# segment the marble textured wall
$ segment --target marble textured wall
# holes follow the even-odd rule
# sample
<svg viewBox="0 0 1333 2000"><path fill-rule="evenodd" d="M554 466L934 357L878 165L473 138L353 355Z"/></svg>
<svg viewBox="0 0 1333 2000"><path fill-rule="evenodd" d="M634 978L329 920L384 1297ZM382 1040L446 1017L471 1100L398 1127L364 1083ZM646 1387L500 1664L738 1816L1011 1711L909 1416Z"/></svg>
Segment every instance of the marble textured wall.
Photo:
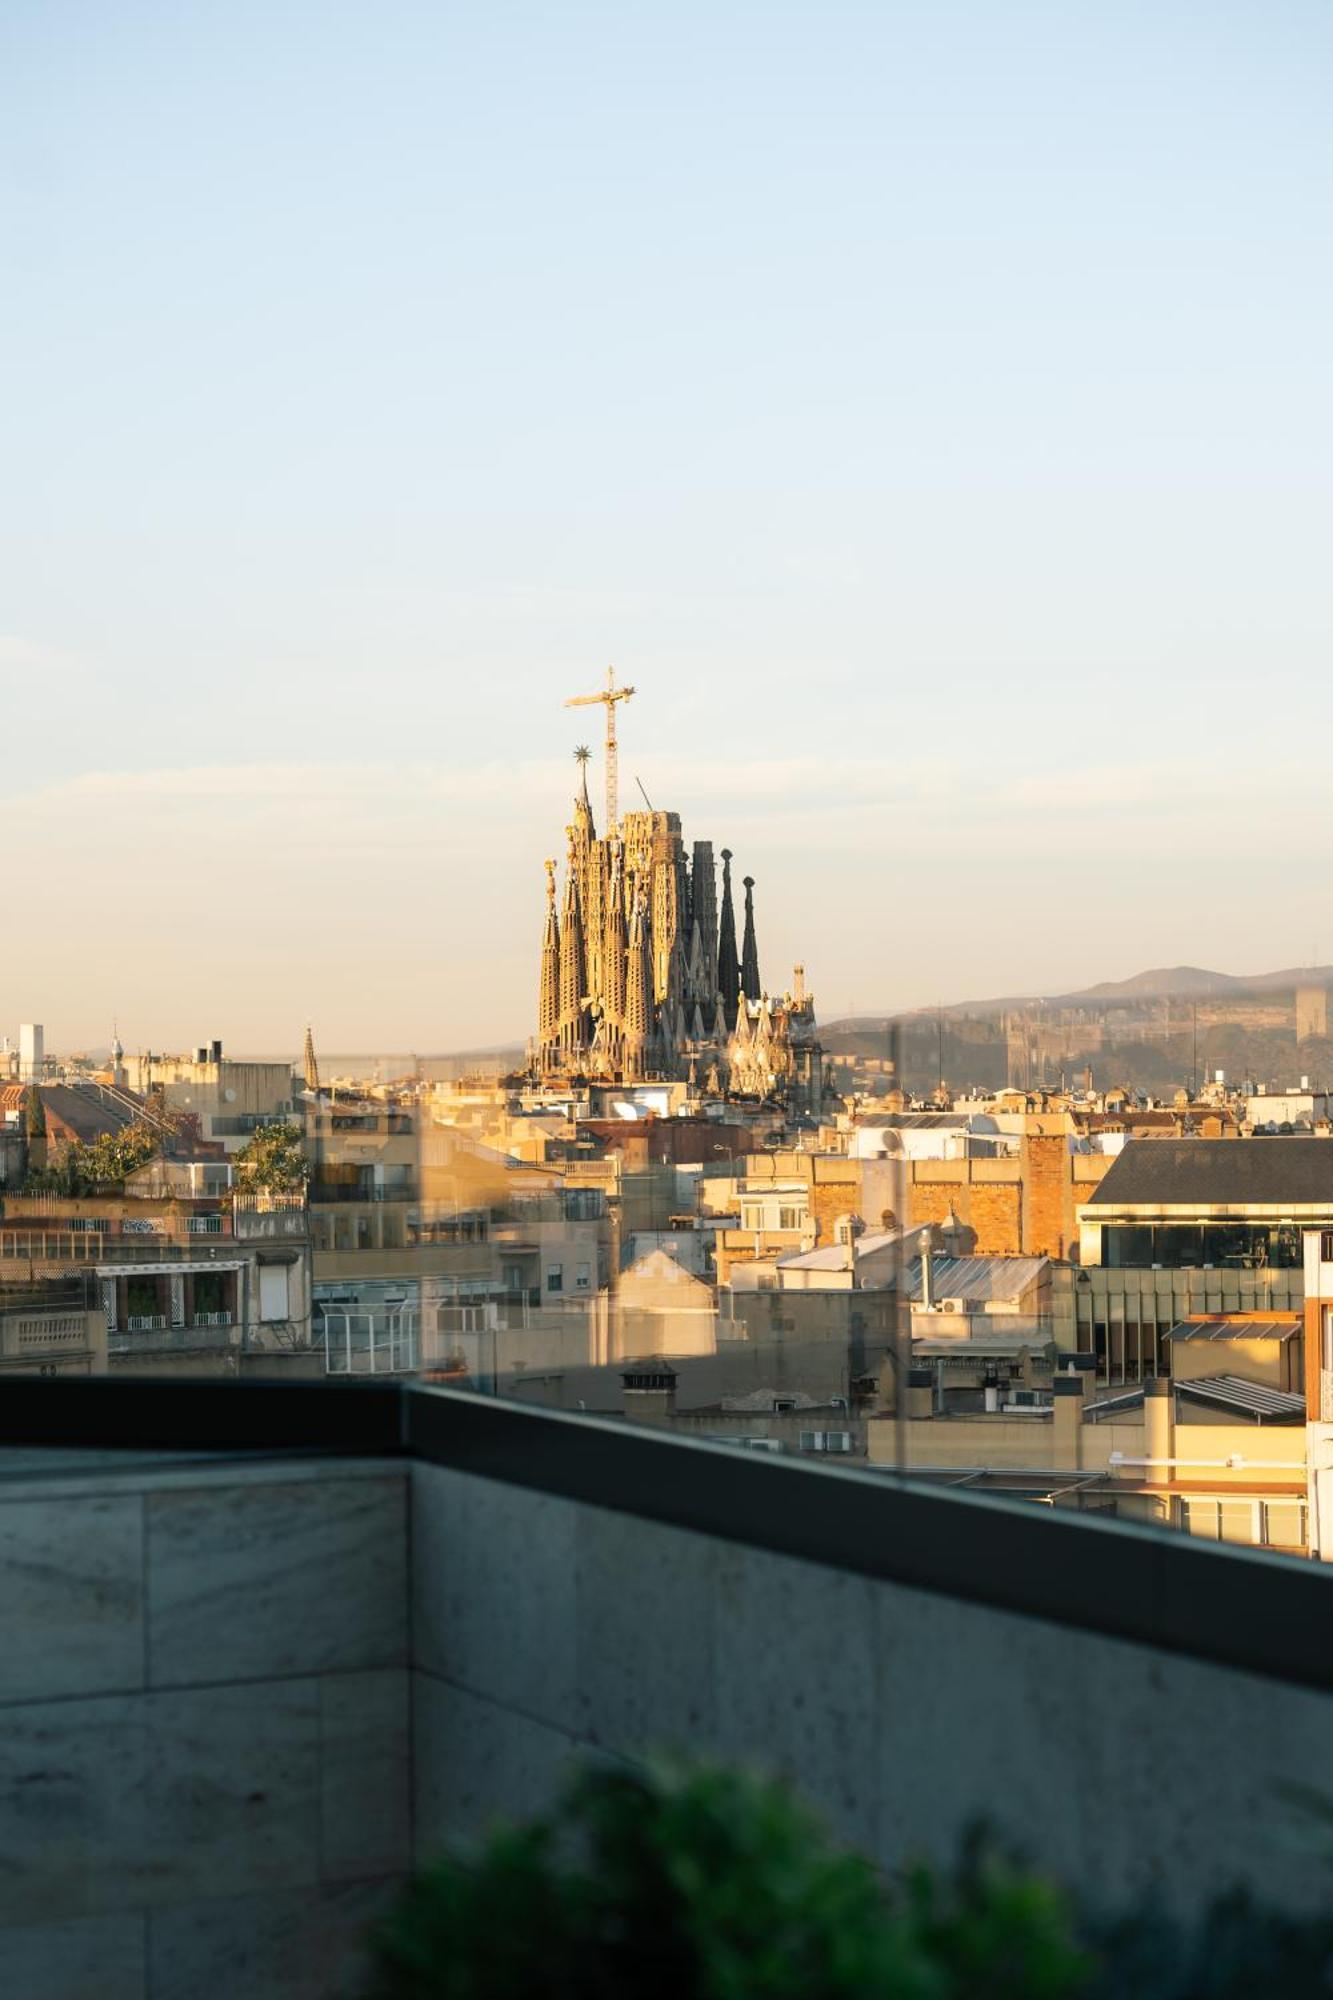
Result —
<svg viewBox="0 0 1333 2000"><path fill-rule="evenodd" d="M913 1853L948 1854L968 1820L984 1812L1053 1871L1121 1906L1154 1894L1183 1905L1234 1878L1289 1906L1324 1902L1327 1868L1293 1816L1285 1788L1333 1762L1333 1701L1313 1692L425 1464L322 1459L35 1466L0 1455L0 1990L43 2000L332 2000L356 1980L358 1939L417 1854L548 1802L579 1758L635 1759L654 1747L684 1747L789 1773L842 1834L893 1867Z"/></svg>
<svg viewBox="0 0 1333 2000"><path fill-rule="evenodd" d="M1293 1806L1289 1789L1333 1765L1333 1698L1119 1640L876 1580L421 1463L413 1467L415 1823L418 1852L476 1830L497 1814L523 1814L545 1805L581 1756L633 1759L654 1746L706 1752L788 1774L839 1833L893 1869L914 1854L949 1857L968 1822L984 1815L1050 1870L1110 1906L1134 1906L1150 1895L1187 1910L1235 1880L1287 1907L1326 1907L1328 1875L1319 1830Z"/></svg>
<svg viewBox="0 0 1333 2000"><path fill-rule="evenodd" d="M400 1464L262 1459L166 1466L108 1461L99 1470L0 1481L0 1953L4 1990L35 2000L183 2000L232 1994L250 2000L323 2000L354 1974L356 1938L410 1863L406 1477Z"/></svg>

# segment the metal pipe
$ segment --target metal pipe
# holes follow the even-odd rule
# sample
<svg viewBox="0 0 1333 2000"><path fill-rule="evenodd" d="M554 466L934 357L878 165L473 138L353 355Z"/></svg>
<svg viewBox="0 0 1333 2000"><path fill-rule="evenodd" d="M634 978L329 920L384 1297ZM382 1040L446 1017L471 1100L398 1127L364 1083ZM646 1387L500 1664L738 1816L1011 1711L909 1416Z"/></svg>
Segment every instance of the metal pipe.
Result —
<svg viewBox="0 0 1333 2000"><path fill-rule="evenodd" d="M1113 1469L1128 1467L1173 1466L1194 1469L1284 1470L1290 1472L1304 1467L1305 1459L1284 1461L1256 1461L1247 1459L1243 1454L1234 1454L1225 1459L1209 1461L1174 1458L1149 1458L1129 1457L1114 1451L1109 1457L1109 1467Z"/></svg>

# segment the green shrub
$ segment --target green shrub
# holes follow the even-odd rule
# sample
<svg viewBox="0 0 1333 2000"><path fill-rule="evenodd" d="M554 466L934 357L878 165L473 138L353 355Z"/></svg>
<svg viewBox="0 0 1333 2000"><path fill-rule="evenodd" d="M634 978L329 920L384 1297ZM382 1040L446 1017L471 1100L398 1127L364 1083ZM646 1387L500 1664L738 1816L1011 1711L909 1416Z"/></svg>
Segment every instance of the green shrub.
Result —
<svg viewBox="0 0 1333 2000"><path fill-rule="evenodd" d="M377 1935L371 2000L621 2000L621 1996L661 1994L675 2000L1063 2000L1082 1991L1087 1970L1055 1892L976 1845L956 1879L943 1888L923 1872L893 1896L868 1862L838 1848L784 1787L729 1769L658 1765L643 1773L594 1769L580 1777L558 1814L493 1834L473 1861L446 1857L419 1877Z"/></svg>

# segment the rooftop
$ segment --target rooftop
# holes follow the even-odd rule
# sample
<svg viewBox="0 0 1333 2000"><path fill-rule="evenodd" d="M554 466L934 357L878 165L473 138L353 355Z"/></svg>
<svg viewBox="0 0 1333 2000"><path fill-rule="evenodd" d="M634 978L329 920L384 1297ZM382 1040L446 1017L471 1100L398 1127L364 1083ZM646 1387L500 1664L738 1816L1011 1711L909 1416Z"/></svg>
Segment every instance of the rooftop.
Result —
<svg viewBox="0 0 1333 2000"><path fill-rule="evenodd" d="M1312 1206L1333 1211L1333 1141L1318 1138L1276 1137L1243 1139L1129 1141L1084 1206L1091 1210L1179 1206L1187 1207Z"/></svg>
<svg viewBox="0 0 1333 2000"><path fill-rule="evenodd" d="M1184 1320L1173 1327L1165 1337L1173 1341L1226 1341L1238 1339L1286 1342L1298 1336L1301 1330L1301 1320L1295 1315L1279 1318L1266 1318L1234 1315Z"/></svg>
<svg viewBox="0 0 1333 2000"><path fill-rule="evenodd" d="M936 1255L932 1260L931 1274L933 1295L937 1303L945 1298L958 1298L969 1304L1014 1303L1021 1299L1041 1277L1051 1261L1044 1256L1018 1257L1003 1256L950 1258ZM907 1286L909 1297L916 1303L922 1298L922 1261L914 1258L908 1269Z"/></svg>
<svg viewBox="0 0 1333 2000"><path fill-rule="evenodd" d="M1306 1412L1305 1398L1302 1394L1280 1391L1228 1373L1174 1382L1174 1387L1178 1396L1215 1408L1242 1413L1262 1420L1304 1424Z"/></svg>

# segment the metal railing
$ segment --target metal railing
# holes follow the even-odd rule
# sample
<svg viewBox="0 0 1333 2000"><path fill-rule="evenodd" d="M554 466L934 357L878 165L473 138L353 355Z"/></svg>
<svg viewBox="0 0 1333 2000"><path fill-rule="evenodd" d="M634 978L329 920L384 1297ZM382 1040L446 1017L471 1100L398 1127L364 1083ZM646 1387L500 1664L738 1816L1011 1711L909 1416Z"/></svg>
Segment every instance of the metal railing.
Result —
<svg viewBox="0 0 1333 2000"><path fill-rule="evenodd" d="M416 1202L419 1198L416 1183L363 1186L317 1181L310 1184L309 1197L311 1206L330 1206L346 1204L374 1205L401 1202Z"/></svg>
<svg viewBox="0 0 1333 2000"><path fill-rule="evenodd" d="M134 1330L109 1330L106 1350L110 1355L209 1348L216 1348L219 1344L233 1345L230 1341L219 1343L217 1329L208 1328L159 1326L149 1332L141 1332L131 1321Z"/></svg>
<svg viewBox="0 0 1333 2000"><path fill-rule="evenodd" d="M17 1261L40 1263L94 1265L121 1262L158 1262L187 1257L218 1256L220 1250L201 1244L199 1238L183 1232L171 1235L148 1233L129 1236L106 1236L78 1231L37 1231L4 1229L0 1231L0 1264ZM223 1232L228 1250L232 1247L228 1232Z"/></svg>

